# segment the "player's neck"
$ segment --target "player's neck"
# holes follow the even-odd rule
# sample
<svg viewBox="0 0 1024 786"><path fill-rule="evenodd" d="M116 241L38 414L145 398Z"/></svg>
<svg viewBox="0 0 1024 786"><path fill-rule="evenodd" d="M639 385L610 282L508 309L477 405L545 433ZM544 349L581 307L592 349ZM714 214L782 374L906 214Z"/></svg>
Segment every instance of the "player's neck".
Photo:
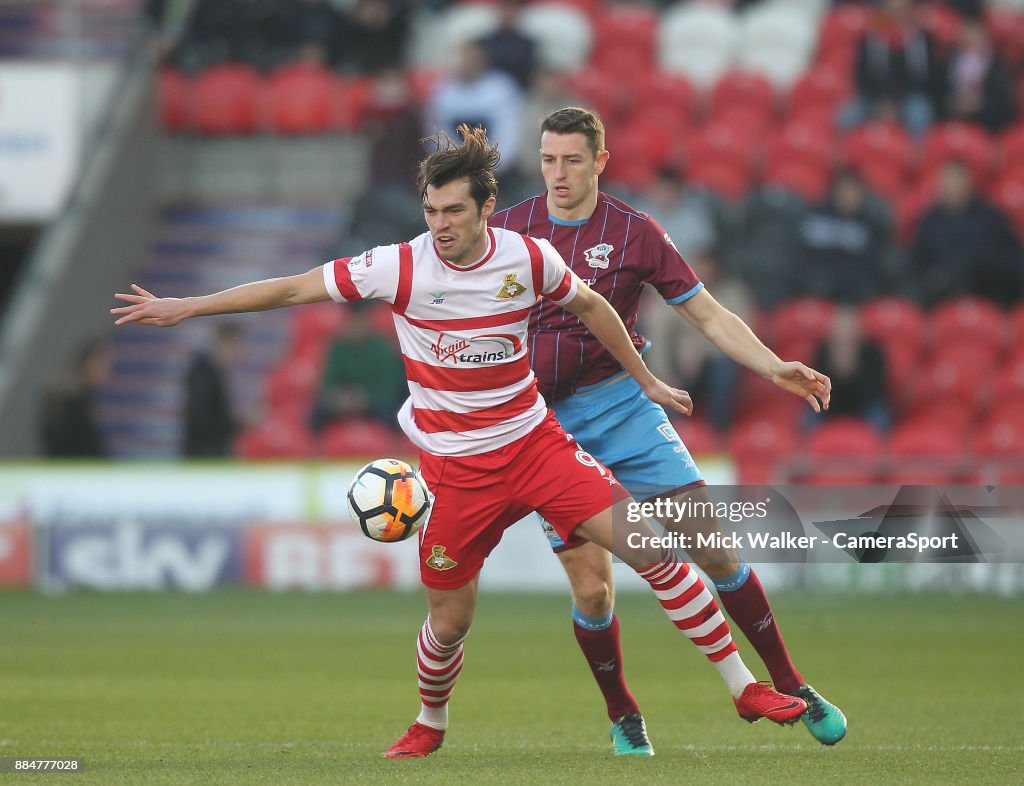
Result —
<svg viewBox="0 0 1024 786"><path fill-rule="evenodd" d="M574 224L584 223L592 216L596 209L598 201L598 192L596 188L591 195L574 207L567 209L557 207L553 202L550 193L548 193L546 205L549 218L559 223Z"/></svg>

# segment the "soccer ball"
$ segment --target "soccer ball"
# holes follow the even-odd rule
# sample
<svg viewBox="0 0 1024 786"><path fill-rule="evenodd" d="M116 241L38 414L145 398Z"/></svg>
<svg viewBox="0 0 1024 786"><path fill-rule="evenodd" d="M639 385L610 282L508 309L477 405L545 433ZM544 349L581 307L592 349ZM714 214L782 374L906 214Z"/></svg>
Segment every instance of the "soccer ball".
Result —
<svg viewBox="0 0 1024 786"><path fill-rule="evenodd" d="M364 466L355 474L348 491L349 510L353 519L357 521L366 536L377 541L392 542L403 540L418 530L425 518L430 505L425 483L416 471L408 464L400 460L387 458L376 460Z"/></svg>

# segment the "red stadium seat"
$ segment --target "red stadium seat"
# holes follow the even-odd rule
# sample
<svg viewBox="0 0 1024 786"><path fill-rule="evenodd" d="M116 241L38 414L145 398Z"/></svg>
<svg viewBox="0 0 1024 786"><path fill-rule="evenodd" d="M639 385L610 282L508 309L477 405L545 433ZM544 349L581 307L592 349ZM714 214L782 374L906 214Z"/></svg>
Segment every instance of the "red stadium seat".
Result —
<svg viewBox="0 0 1024 786"><path fill-rule="evenodd" d="M855 50L861 38L870 25L872 10L868 5L857 3L845 3L833 7L824 20L821 26L818 39L818 50L819 60L824 53L846 50L851 53Z"/></svg>
<svg viewBox="0 0 1024 786"><path fill-rule="evenodd" d="M1024 302L1021 302L1011 309L1008 316L1010 337L1010 346L1017 348L1024 346Z"/></svg>
<svg viewBox="0 0 1024 786"><path fill-rule="evenodd" d="M917 407L940 400L959 402L967 412L979 413L991 398L996 361L994 352L979 351L980 344L968 340L955 344L938 347L932 357L925 363L918 376L918 387L915 397Z"/></svg>
<svg viewBox="0 0 1024 786"><path fill-rule="evenodd" d="M885 297L868 301L861 305L859 310L861 327L867 335L886 345L893 343L906 344L912 347L915 352L924 347L926 316L920 307L912 301L897 297Z"/></svg>
<svg viewBox="0 0 1024 786"><path fill-rule="evenodd" d="M883 482L898 485L934 485L954 483L957 479L961 457L968 451L961 433L931 418L915 418L900 425L891 433L889 441L889 468Z"/></svg>
<svg viewBox="0 0 1024 786"><path fill-rule="evenodd" d="M1024 484L1024 411L1018 408L1009 408L995 410L978 429L971 444L972 452L979 468L972 482Z"/></svg>
<svg viewBox="0 0 1024 786"><path fill-rule="evenodd" d="M333 303L318 303L305 306L296 310L291 321L292 340L291 345L291 356L310 356L322 352L329 340L341 330L348 316L345 308Z"/></svg>
<svg viewBox="0 0 1024 786"><path fill-rule="evenodd" d="M1019 123L1002 132L998 140L998 155L1000 167L1000 171L1004 173L1024 167L1024 124Z"/></svg>
<svg viewBox="0 0 1024 786"><path fill-rule="evenodd" d="M684 443L692 456L699 457L718 454L722 452L721 440L717 432L706 420L696 417L679 416L673 418L673 424Z"/></svg>
<svg viewBox="0 0 1024 786"><path fill-rule="evenodd" d="M828 190L830 174L829 170L812 163L795 160L789 160L769 164L763 176L763 184L785 189L799 196L808 204L814 204L823 200Z"/></svg>
<svg viewBox="0 0 1024 786"><path fill-rule="evenodd" d="M849 77L844 73L826 66L817 66L808 70L794 85L789 98L788 113L791 117L798 115L808 107L824 107L829 114L833 115L838 107L851 92L852 88Z"/></svg>
<svg viewBox="0 0 1024 786"><path fill-rule="evenodd" d="M907 192L907 180L900 170L893 168L881 161L867 160L853 167L869 189L889 202L894 202Z"/></svg>
<svg viewBox="0 0 1024 786"><path fill-rule="evenodd" d="M776 307L772 318L771 335L776 351L789 357L809 357L814 348L822 341L831 326L835 307L832 302L823 298L806 297L789 300Z"/></svg>
<svg viewBox="0 0 1024 786"><path fill-rule="evenodd" d="M645 107L662 107L678 112L679 116L685 119L684 127L688 127L694 116L697 99L697 92L693 85L681 75L662 72L660 71L653 74L645 84L632 85L632 93L636 99L635 107L641 111Z"/></svg>
<svg viewBox="0 0 1024 786"><path fill-rule="evenodd" d="M758 417L745 419L731 429L728 440L729 451L738 465L739 482L746 484L758 484L784 481L782 467L797 448L797 436L794 429L771 418Z"/></svg>
<svg viewBox="0 0 1024 786"><path fill-rule="evenodd" d="M860 171L874 165L883 166L898 173L905 183L912 174L915 166L914 144L909 134L901 125L882 121L865 124L849 134L844 144L844 157L848 165Z"/></svg>
<svg viewBox="0 0 1024 786"><path fill-rule="evenodd" d="M742 138L750 138L763 139L770 136L775 126L776 118L763 112L755 107L746 106L741 104L733 104L716 113L713 122L734 129Z"/></svg>
<svg viewBox="0 0 1024 786"><path fill-rule="evenodd" d="M848 485L869 483L877 479L879 458L883 451L883 442L875 430L868 424L855 418L837 418L832 420L826 420L810 437L807 444L807 451L812 463L804 479L805 482L823 485Z"/></svg>
<svg viewBox="0 0 1024 786"><path fill-rule="evenodd" d="M1024 63L1024 13L1019 9L1000 7L994 7L989 3L985 9L985 22L993 42L1013 72L1017 72Z"/></svg>
<svg viewBox="0 0 1024 786"><path fill-rule="evenodd" d="M778 102L773 85L761 74L746 71L737 70L726 73L714 86L711 93L712 116L716 117L720 112L730 107L739 105L754 109L768 117L774 116L777 110Z"/></svg>
<svg viewBox="0 0 1024 786"><path fill-rule="evenodd" d="M272 413L299 419L308 418L322 374L321 354L310 354L290 358L279 365L265 377L265 398L267 409Z"/></svg>
<svg viewBox="0 0 1024 786"><path fill-rule="evenodd" d="M592 56L593 63L602 67L615 62L625 62L632 58L647 65L645 71L649 72L653 69L658 16L651 8L637 4L617 4L605 7L604 12L595 17L595 43Z"/></svg>
<svg viewBox="0 0 1024 786"><path fill-rule="evenodd" d="M270 459L300 459L312 457L313 452L313 438L303 423L288 419L272 418L257 426L243 432L236 442L235 451L240 458L249 460Z"/></svg>
<svg viewBox="0 0 1024 786"><path fill-rule="evenodd" d="M181 71L171 68L162 68L159 73L157 83L160 119L162 128L166 131L173 133L190 130L191 122L191 82Z"/></svg>
<svg viewBox="0 0 1024 786"><path fill-rule="evenodd" d="M1020 351L999 371L993 391L992 404L994 408L1013 407L1024 410L1024 352Z"/></svg>
<svg viewBox="0 0 1024 786"><path fill-rule="evenodd" d="M835 151L833 143L833 135L825 129L798 122L789 122L769 141L765 151L765 156L769 164L778 164L795 161L802 164L814 166L828 174L835 162Z"/></svg>
<svg viewBox="0 0 1024 786"><path fill-rule="evenodd" d="M691 186L708 190L731 202L737 202L745 196L750 186L749 172L742 162L736 162L724 159L691 162L686 169L686 180Z"/></svg>
<svg viewBox="0 0 1024 786"><path fill-rule="evenodd" d="M787 122L800 123L819 129L819 133L828 134L835 134L836 110L826 105L805 104L791 109L786 118Z"/></svg>
<svg viewBox="0 0 1024 786"><path fill-rule="evenodd" d="M335 82L332 73L324 67L300 64L288 66L277 71L270 77L268 96L270 126L278 134L319 134L330 130L332 117L332 101L335 96Z"/></svg>
<svg viewBox="0 0 1024 786"><path fill-rule="evenodd" d="M726 124L719 122L711 122L688 140L686 153L689 166L714 162L724 162L743 167L748 170L756 159L760 142L756 137L756 130Z"/></svg>
<svg viewBox="0 0 1024 786"><path fill-rule="evenodd" d="M955 10L943 4L933 3L928 3L921 6L923 25L933 38L941 51L948 53L958 42L962 25L961 17Z"/></svg>
<svg viewBox="0 0 1024 786"><path fill-rule="evenodd" d="M984 188L990 179L995 149L993 142L983 128L969 123L955 121L942 124L932 129L925 142L923 165L925 170L936 170L948 161L961 161L970 169L979 187Z"/></svg>
<svg viewBox="0 0 1024 786"><path fill-rule="evenodd" d="M929 322L933 344L939 352L943 346L966 340L976 342L981 347L998 352L1002 349L1007 338L1006 319L1002 310L992 302L981 298L967 296L941 302L931 312Z"/></svg>
<svg viewBox="0 0 1024 786"><path fill-rule="evenodd" d="M684 141L688 119L681 111L671 106L652 105L639 108L630 114L630 119L623 134L635 144L642 143L657 166L672 164L677 165L683 158ZM617 147L614 155L618 155L619 148Z"/></svg>
<svg viewBox="0 0 1024 786"><path fill-rule="evenodd" d="M332 104L332 110L331 126L333 130L348 132L358 131L365 121L372 94L373 86L372 80L368 78L338 79L334 84L335 97Z"/></svg>
<svg viewBox="0 0 1024 786"><path fill-rule="evenodd" d="M198 132L207 135L245 135L254 133L261 125L263 96L263 80L255 70L246 66L234 64L212 66L202 72L195 81L194 103L195 127Z"/></svg>
<svg viewBox="0 0 1024 786"><path fill-rule="evenodd" d="M325 428L320 440L320 454L326 458L341 458L364 457L368 459L376 457L405 455L411 452L409 443L394 429L374 419L352 418L330 424Z"/></svg>
<svg viewBox="0 0 1024 786"><path fill-rule="evenodd" d="M657 167L663 163L657 160L655 148L660 140L654 138L661 133L658 129L650 130L643 127L632 126L620 131L616 139L615 154L610 157L604 175L608 180L635 191L641 191L649 188L654 181Z"/></svg>
<svg viewBox="0 0 1024 786"><path fill-rule="evenodd" d="M1009 172L989 191L989 195L993 202L1004 212L1019 235L1024 236L1024 164L1018 164L1016 169Z"/></svg>

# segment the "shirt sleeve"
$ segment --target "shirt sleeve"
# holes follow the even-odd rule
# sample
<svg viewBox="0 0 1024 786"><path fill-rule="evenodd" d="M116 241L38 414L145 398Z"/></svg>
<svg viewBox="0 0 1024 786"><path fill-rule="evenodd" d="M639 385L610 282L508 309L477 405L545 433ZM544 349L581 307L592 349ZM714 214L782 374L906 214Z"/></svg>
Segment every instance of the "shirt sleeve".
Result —
<svg viewBox="0 0 1024 786"><path fill-rule="evenodd" d="M669 305L676 305L689 299L704 287L694 271L679 252L669 235L653 217L649 217L646 229L644 257L650 265L645 282L653 286Z"/></svg>
<svg viewBox="0 0 1024 786"><path fill-rule="evenodd" d="M542 253L543 263L543 285L541 289L541 295L560 306L570 301L576 296L578 289L577 280L559 253L550 242L544 239L534 239Z"/></svg>
<svg viewBox="0 0 1024 786"><path fill-rule="evenodd" d="M385 246L368 250L357 256L332 260L323 266L323 273L325 285L332 299L337 302L348 302L366 299L381 299L394 304L397 295L399 275L399 259L398 246Z"/></svg>

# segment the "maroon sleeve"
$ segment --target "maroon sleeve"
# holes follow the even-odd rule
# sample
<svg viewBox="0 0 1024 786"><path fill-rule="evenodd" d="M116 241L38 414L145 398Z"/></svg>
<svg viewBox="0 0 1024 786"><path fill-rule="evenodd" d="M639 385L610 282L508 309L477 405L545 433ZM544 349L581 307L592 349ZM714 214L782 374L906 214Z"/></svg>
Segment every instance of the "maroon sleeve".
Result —
<svg viewBox="0 0 1024 786"><path fill-rule="evenodd" d="M683 258L667 233L653 217L649 217L645 228L644 247L644 257L647 269L646 283L650 283L669 304L681 303L701 288L701 283L695 272Z"/></svg>

